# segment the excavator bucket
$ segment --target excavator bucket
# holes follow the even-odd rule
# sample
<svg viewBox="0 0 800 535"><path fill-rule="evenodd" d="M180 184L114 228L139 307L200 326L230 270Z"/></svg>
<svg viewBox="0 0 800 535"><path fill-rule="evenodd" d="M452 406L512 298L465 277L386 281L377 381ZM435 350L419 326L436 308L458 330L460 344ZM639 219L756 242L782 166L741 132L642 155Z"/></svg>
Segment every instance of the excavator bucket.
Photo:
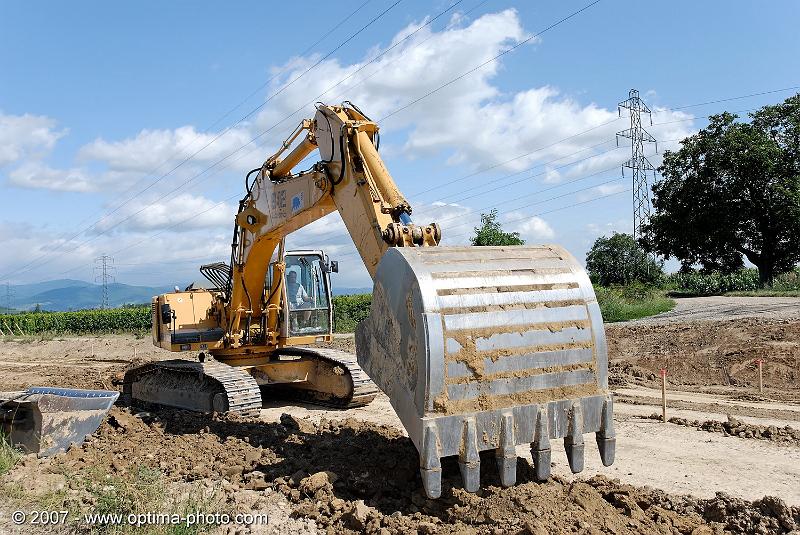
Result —
<svg viewBox="0 0 800 535"><path fill-rule="evenodd" d="M99 427L114 402L119 397L119 392L100 390L87 390L41 387L33 387L22 392L0 393L0 429L13 445L28 453L35 453L42 457L65 451L72 443L79 444Z"/></svg>
<svg viewBox="0 0 800 535"><path fill-rule="evenodd" d="M430 499L441 495L441 457L457 456L465 490L475 492L480 486L480 452L493 449L502 485L509 486L516 482L517 446L530 443L536 478L543 481L550 476L550 439L563 438L569 465L574 473L582 471L584 463L584 433L595 433L601 459L605 466L613 464L615 448L611 395L607 383L607 346L600 312L589 277L575 259L561 247L549 245L504 247L401 247L388 249L377 268L370 315L356 329L356 345L359 364L387 395L420 455L420 467L425 492Z"/></svg>

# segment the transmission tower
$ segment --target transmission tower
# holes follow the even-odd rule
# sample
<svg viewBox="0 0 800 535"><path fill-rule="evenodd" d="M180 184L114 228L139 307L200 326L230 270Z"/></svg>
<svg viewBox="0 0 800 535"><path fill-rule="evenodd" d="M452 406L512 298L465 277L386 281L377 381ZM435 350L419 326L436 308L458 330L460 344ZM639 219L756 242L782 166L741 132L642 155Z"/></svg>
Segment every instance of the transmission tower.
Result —
<svg viewBox="0 0 800 535"><path fill-rule="evenodd" d="M6 282L5 287L5 306L7 314L11 312L13 308L14 290L15 289L11 288L10 282Z"/></svg>
<svg viewBox="0 0 800 535"><path fill-rule="evenodd" d="M114 281L113 273L115 269L113 265L113 258L107 255L103 255L95 260L95 282L98 282L102 284L102 301L100 306L104 309L109 308L109 300L108 283Z"/></svg>
<svg viewBox="0 0 800 535"><path fill-rule="evenodd" d="M637 89L631 89L627 100L618 103L618 111L621 115L621 108L629 110L631 127L627 129L617 133L617 142L620 136L631 139L631 158L623 164L623 177L625 167L630 168L632 172L633 214L633 235L635 240L641 237L641 227L650 219L650 201L648 177L648 172L652 171L653 176L655 179L655 168L644 155L643 145L645 142L652 143L657 143L656 139L642 127L641 116L644 112L650 116L650 124L652 125L651 111L640 97Z"/></svg>

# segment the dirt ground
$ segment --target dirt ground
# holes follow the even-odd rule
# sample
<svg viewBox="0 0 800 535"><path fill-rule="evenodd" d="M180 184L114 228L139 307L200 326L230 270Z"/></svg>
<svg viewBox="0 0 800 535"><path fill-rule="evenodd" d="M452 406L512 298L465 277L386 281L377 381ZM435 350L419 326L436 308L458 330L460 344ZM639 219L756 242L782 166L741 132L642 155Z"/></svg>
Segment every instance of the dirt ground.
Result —
<svg viewBox="0 0 800 535"><path fill-rule="evenodd" d="M800 387L800 319L747 318L716 321L672 322L661 324L648 323L614 324L606 327L611 364L612 380L646 382L659 380L658 373L661 368L667 369L668 380L671 384L696 387L739 387L739 393L758 385L758 372L756 359L763 359L764 384L770 396L799 398L796 390Z"/></svg>
<svg viewBox="0 0 800 535"><path fill-rule="evenodd" d="M800 426L800 319L760 316L730 319L657 323L637 322L607 326L613 383L616 391L615 417L618 440L616 463L603 468L592 440L587 442L586 470L577 476L570 474L559 440L553 443L553 479L544 485L532 481L529 450L519 447L518 486L500 489L493 459L482 459L482 490L475 495L462 491L456 462L445 459L443 498L428 501L421 492L417 453L384 395L366 407L342 412L270 400L257 419L211 418L180 411L145 413L115 407L97 433L82 447L47 460L30 458L0 480L0 484L14 483L34 495L46 480L48 488L64 488L73 500L91 509L95 498L70 483L76 475L100 469L115 477L127 477L139 465L158 470L174 488L203 489L220 493L225 509L269 512L270 524L220 527L218 533L545 533L788 533L800 528L800 447L795 440L768 440L751 432L756 429L787 429L789 438ZM104 389L129 363L168 357L149 342L129 335L42 341L7 341L0 343L0 392L40 384ZM670 371L669 415L677 422L664 424L649 418L661 408L657 369L664 367ZM0 532L29 533L6 521L11 506L0 501ZM753 359L765 358L765 392L758 394ZM352 339L340 338L333 345L351 350ZM731 413L742 426L723 426Z"/></svg>

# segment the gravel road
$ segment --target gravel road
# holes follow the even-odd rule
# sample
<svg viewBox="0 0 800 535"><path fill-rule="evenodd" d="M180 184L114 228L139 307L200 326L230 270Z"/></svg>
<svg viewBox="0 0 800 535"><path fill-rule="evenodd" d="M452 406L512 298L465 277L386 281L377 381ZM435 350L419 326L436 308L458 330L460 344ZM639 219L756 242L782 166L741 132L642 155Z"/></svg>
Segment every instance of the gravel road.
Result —
<svg viewBox="0 0 800 535"><path fill-rule="evenodd" d="M709 296L711 297L675 298L676 306L672 311L630 322L644 324L733 319L751 317L774 319L800 319L800 297L749 297Z"/></svg>

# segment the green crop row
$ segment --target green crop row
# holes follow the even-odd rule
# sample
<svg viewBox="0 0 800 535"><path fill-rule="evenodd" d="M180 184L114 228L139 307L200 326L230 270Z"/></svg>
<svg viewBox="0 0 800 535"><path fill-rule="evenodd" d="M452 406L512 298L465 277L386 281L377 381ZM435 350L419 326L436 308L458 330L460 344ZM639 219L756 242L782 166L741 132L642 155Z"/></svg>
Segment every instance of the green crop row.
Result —
<svg viewBox="0 0 800 535"><path fill-rule="evenodd" d="M595 287L597 299L605 322L614 322L630 320L657 314L671 310L676 305L673 300L665 296L664 291L652 286L634 283L625 286L603 287ZM353 332L357 324L369 314L371 302L371 294L359 294L338 296L334 298L334 331L340 333Z"/></svg>
<svg viewBox="0 0 800 535"><path fill-rule="evenodd" d="M0 315L0 329L4 334L25 335L33 335L45 333L62 334L94 334L118 332L134 332L149 331L151 323L149 307L124 308L73 311L69 312L44 312Z"/></svg>
<svg viewBox="0 0 800 535"><path fill-rule="evenodd" d="M36 335L45 333L54 334L97 334L119 332L138 332L151 330L150 307L132 307L98 310L86 310L66 312L36 312L16 314L0 314L0 333L7 335ZM371 294L337 296L333 298L334 308L334 327L336 332L353 332L356 325L368 315L371 302Z"/></svg>

